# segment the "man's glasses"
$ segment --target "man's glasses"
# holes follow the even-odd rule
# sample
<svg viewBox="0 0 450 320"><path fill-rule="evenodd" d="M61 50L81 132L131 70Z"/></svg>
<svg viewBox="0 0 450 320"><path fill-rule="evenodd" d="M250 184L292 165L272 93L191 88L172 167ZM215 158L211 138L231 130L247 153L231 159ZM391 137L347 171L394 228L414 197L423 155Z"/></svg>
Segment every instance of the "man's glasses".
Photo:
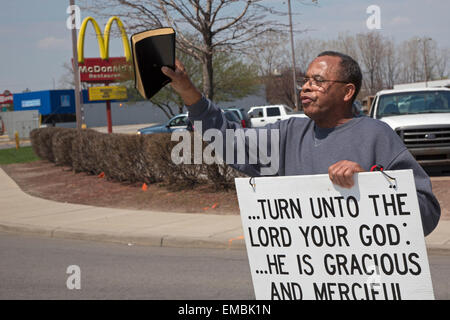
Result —
<svg viewBox="0 0 450 320"><path fill-rule="evenodd" d="M348 83L347 81L335 80L327 80L322 78L321 76L315 75L316 76L308 77L304 77L299 80L298 84L303 87L305 84L309 82L311 85L319 88L323 88L324 84L327 82L333 82L344 83Z"/></svg>

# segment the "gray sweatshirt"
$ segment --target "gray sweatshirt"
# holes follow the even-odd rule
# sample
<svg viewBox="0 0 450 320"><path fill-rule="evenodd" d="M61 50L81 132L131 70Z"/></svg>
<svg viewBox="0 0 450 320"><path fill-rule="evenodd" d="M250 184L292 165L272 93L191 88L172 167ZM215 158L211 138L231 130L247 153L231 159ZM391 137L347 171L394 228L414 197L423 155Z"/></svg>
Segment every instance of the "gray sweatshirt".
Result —
<svg viewBox="0 0 450 320"><path fill-rule="evenodd" d="M320 128L309 118L301 118L293 117L261 128L268 135L267 140L269 147L268 154L279 147L279 157L277 161L278 171L273 174L282 176L320 174L327 174L330 166L341 160L349 160L357 163L368 172L373 165L382 165L387 170L412 169L414 176L418 197L423 227L425 236L430 234L437 225L440 217L440 205L433 194L429 177L407 149L398 135L384 122L367 117L356 117L342 125L330 129ZM226 129L238 129L238 124L227 121L220 109L203 97L198 103L188 107L190 122L201 121L202 133L211 128L217 129L222 132L226 146L232 144L237 145L236 141L227 141ZM259 157L254 165L249 159L250 155L246 153L246 163L236 161L232 166L241 171L251 176L258 176L263 175L261 169L267 167L265 158L263 162ZM279 146L271 146L271 129L276 129L279 134ZM248 137L235 135L233 139L243 139L248 146ZM222 156L224 160L230 149L224 147ZM253 130L262 131L258 127Z"/></svg>

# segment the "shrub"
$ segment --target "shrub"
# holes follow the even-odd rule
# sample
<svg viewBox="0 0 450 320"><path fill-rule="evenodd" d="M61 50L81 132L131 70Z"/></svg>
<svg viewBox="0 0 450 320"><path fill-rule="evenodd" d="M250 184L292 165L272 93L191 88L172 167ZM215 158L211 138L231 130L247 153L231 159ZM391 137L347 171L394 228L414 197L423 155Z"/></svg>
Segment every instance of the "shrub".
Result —
<svg viewBox="0 0 450 320"><path fill-rule="evenodd" d="M33 149L38 156L42 159L47 160L51 162L55 162L52 144L52 139L53 135L66 129L62 128L47 127L47 128L34 129L30 134L31 142L32 140Z"/></svg>
<svg viewBox="0 0 450 320"><path fill-rule="evenodd" d="M237 177L245 177L246 175L240 172L224 163L225 164L213 164L206 166L207 175L208 179L214 186L216 191L223 190L227 190L234 189L235 185L233 180Z"/></svg>
<svg viewBox="0 0 450 320"><path fill-rule="evenodd" d="M67 166L72 167L72 143L76 134L76 130L68 129L64 129L54 133L52 139L52 149L56 165Z"/></svg>
<svg viewBox="0 0 450 320"><path fill-rule="evenodd" d="M150 179L143 179L142 172L146 162L143 147L143 138L137 135L115 134L111 134L103 139L103 153L104 157L102 162L105 175L110 179L118 181L139 182L147 182L151 183Z"/></svg>
<svg viewBox="0 0 450 320"><path fill-rule="evenodd" d="M90 129L85 130L77 130L72 143L72 167L75 172L85 172L97 175L103 171L101 165L102 157L100 155L104 148L103 145L103 140L106 135Z"/></svg>
<svg viewBox="0 0 450 320"><path fill-rule="evenodd" d="M43 157L42 153L41 153L39 136L42 131L42 129L33 129L30 133L30 139L33 151L39 158L43 159Z"/></svg>
<svg viewBox="0 0 450 320"><path fill-rule="evenodd" d="M158 150L156 148L156 140L161 139L160 135L146 135L141 137L142 139L142 154L143 156L140 162L135 168L140 171L140 175L144 181L142 182L151 183L160 182L164 181L165 175L163 172L163 167L159 163L157 154Z"/></svg>
<svg viewBox="0 0 450 320"><path fill-rule="evenodd" d="M171 141L171 134L156 134L151 145L154 151L150 154L151 160L156 166L162 175L162 178L168 188L172 190L178 190L204 183L207 181L204 168L204 165L192 163L194 155L192 151L191 156L191 164L175 164L172 160L171 154L173 147L179 142ZM191 139L191 150L193 150L193 139Z"/></svg>
<svg viewBox="0 0 450 320"><path fill-rule="evenodd" d="M115 134L105 134L89 129L83 130L60 128L42 128L33 130L30 135L33 149L37 156L43 159L54 162L58 165L69 166L76 172L85 172L96 175L103 172L107 178L115 181L135 183L140 182L150 183L163 182L170 190L178 190L192 187L199 184L212 184L215 190L228 190L234 188L234 178L244 175L225 164L194 164L194 152L191 152L191 164L175 164L172 160L172 149L179 142L171 140L171 134L137 135ZM194 139L190 138L191 150L194 151Z"/></svg>

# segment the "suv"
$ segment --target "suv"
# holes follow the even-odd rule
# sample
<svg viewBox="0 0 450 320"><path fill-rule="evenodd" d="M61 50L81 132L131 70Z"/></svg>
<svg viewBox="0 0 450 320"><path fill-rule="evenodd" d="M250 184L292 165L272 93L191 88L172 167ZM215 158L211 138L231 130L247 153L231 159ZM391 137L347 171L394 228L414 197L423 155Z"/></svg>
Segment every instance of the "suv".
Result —
<svg viewBox="0 0 450 320"><path fill-rule="evenodd" d="M267 106L259 106L251 107L248 114L251 119L251 123L252 127L260 127L270 123L274 123L280 120L284 120L293 117L308 117L302 112L295 112L290 108L285 105L271 105Z"/></svg>
<svg viewBox="0 0 450 320"><path fill-rule="evenodd" d="M411 153L422 166L450 165L450 89L435 87L433 88L420 88L397 90L384 90L377 93L371 107L370 113L370 117L378 119L388 124L402 139L404 143Z"/></svg>

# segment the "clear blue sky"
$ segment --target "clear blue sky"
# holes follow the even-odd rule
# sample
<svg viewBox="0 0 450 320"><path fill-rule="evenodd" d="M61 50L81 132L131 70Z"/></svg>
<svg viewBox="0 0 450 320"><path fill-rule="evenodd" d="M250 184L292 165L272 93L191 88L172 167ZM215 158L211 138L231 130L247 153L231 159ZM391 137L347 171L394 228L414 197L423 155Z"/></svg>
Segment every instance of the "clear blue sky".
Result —
<svg viewBox="0 0 450 320"><path fill-rule="evenodd" d="M54 80L57 84L64 71L62 65L71 60L71 34L66 25L68 0L1 0L0 21L0 92L7 89L17 93L27 88L33 90L52 89ZM433 38L442 47L450 48L450 21L449 17L450 7L450 0L319 0L319 6L309 6L301 5L299 0L292 0L294 12L299 13L294 19L299 28L312 29L306 34L296 35L296 41L308 37L326 39L333 39L340 33L347 32L351 34L368 31L366 24L367 17L366 8L371 5L379 5L381 12L381 34L391 37L398 42L417 36L427 36ZM98 48L90 26L85 49L86 56L98 57ZM123 56L123 50L119 39L113 39L111 45L111 56ZM267 0L267 3L272 3L278 7L286 7L286 1L278 0ZM81 11L82 19L89 14ZM98 19L102 29L105 22Z"/></svg>

